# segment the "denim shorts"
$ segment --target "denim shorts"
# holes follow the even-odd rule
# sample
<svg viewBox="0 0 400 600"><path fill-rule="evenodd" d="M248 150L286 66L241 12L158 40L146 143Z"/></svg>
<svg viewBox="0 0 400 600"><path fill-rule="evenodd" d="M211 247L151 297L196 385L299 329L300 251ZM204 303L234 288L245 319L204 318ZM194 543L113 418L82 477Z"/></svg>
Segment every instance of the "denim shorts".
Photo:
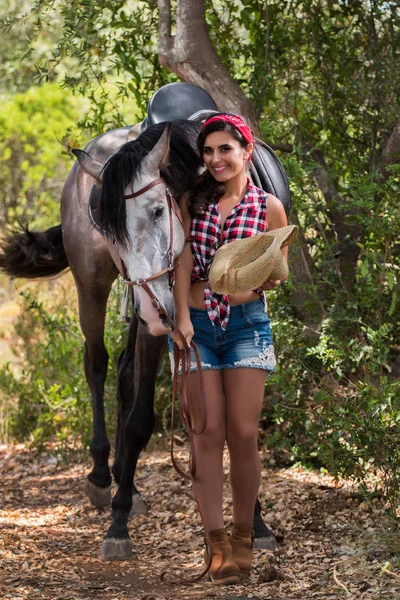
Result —
<svg viewBox="0 0 400 600"><path fill-rule="evenodd" d="M226 330L221 329L220 325L213 325L209 318L206 310L190 308L190 315L194 330L193 340L197 346L200 356L202 370L225 369L239 368L243 367L274 371L276 364L269 318L265 311L265 304L260 300L230 307L230 316ZM173 340L169 335L169 347L171 366L173 373ZM197 371L197 364L192 349L191 354L191 371Z"/></svg>

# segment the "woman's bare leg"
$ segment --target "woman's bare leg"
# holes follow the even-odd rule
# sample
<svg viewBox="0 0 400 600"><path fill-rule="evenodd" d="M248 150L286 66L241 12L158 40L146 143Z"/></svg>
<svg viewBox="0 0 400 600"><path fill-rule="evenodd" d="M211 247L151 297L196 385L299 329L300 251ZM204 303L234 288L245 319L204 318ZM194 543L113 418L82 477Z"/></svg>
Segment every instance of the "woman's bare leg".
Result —
<svg viewBox="0 0 400 600"><path fill-rule="evenodd" d="M232 490L233 508L233 522L252 525L255 503L257 498L261 472L261 463L258 450L258 427L264 395L266 372L260 369L239 368L223 370L223 381L226 403L226 416L227 440L230 456L230 474Z"/></svg>
<svg viewBox="0 0 400 600"><path fill-rule="evenodd" d="M225 414L225 405L223 392L221 370L209 370L202 373L205 392L205 404L207 419L207 425L205 431L199 435L194 436L194 443L196 454L196 475L193 481L193 489L205 530L206 536L210 531L224 527L224 521L222 509L223 483L223 450L226 437ZM200 402L198 373L191 373L191 403L194 407ZM198 418L195 418L195 428L199 427Z"/></svg>

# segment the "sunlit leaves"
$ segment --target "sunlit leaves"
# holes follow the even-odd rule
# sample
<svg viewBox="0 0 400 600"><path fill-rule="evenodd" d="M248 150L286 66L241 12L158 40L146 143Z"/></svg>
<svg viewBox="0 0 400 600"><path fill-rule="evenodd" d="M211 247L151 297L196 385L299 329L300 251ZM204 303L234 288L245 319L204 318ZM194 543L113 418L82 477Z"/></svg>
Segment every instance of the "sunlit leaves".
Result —
<svg viewBox="0 0 400 600"><path fill-rule="evenodd" d="M5 226L13 227L19 222L25 223L30 222L31 227L49 226L59 219L59 200L62 186L72 162L68 150L76 145L80 134L75 126L82 112L82 100L74 97L54 84L47 84L39 88L31 88L24 93L16 94L3 102L0 118L0 189L2 224L3 231Z"/></svg>

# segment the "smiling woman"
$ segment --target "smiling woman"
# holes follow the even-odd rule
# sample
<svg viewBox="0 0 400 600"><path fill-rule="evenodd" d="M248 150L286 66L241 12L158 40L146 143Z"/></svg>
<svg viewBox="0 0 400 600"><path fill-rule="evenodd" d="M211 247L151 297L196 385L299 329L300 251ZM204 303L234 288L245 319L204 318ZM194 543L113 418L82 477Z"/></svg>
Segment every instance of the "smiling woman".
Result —
<svg viewBox="0 0 400 600"><path fill-rule="evenodd" d="M237 116L224 114L210 118L207 122L208 126L214 123L215 132L209 134L206 139L203 127L198 139L198 145L206 167L216 180L222 182L231 180L242 172L243 168L243 159L247 161L251 159L252 151L254 146L253 139L250 128ZM241 152L243 148L246 152Z"/></svg>
<svg viewBox="0 0 400 600"><path fill-rule="evenodd" d="M234 583L249 576L252 561L253 531L253 507L257 497L261 468L257 445L259 419L263 401L266 375L275 369L275 358L269 319L265 311L263 290L249 289L237 295L217 294L210 286L209 272L216 250L225 243L287 226L287 218L282 203L275 197L254 186L248 177L246 168L253 150L253 138L249 128L239 116L227 114L217 114L206 121L202 127L197 142L206 170L192 189L186 202L180 203L189 243L183 251L177 271L174 293L176 323L189 345L193 339L199 352L202 371L207 424L202 433L194 436L193 445L197 460L196 474L193 478L193 488L206 534L207 546L205 556L211 580L216 584ZM225 441L229 448L233 506L233 528L230 540L224 527L223 505L223 474L222 457ZM191 367L193 378L191 402L193 407L201 406L202 384L195 355L192 350ZM173 342L184 347L177 334L172 332L170 342L171 360L173 364ZM267 280L262 285L263 289L271 289L282 282ZM195 429L199 428L194 414Z"/></svg>

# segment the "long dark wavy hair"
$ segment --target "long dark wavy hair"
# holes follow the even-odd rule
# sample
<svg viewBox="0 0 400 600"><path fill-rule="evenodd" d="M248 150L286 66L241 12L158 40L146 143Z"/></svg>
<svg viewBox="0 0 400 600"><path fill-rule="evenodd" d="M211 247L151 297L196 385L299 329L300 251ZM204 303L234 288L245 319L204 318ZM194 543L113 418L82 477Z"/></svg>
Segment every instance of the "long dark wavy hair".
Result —
<svg viewBox="0 0 400 600"><path fill-rule="evenodd" d="M189 195L188 208L191 218L204 213L209 205L218 202L225 192L225 186L218 182L207 169L198 179L193 186ZM239 142L242 147L247 147L248 143L243 137L239 130L232 124L228 122L220 120L211 123L202 128L197 139L197 148L202 161L205 141L209 134L220 131L224 131L232 135L233 138ZM230 113L216 113L211 116L226 115L237 116Z"/></svg>
<svg viewBox="0 0 400 600"><path fill-rule="evenodd" d="M101 195L97 219L97 224L108 236L123 246L129 244L129 236L126 224L125 190L128 185L140 173L143 160L155 146L165 129L167 123L163 122L150 127L143 132L136 140L124 144L107 162L104 168ZM170 125L170 145L167 165L160 172L175 199L179 199L183 193L190 189L198 178L201 170L202 161L197 149L198 124L190 120L172 121Z"/></svg>

